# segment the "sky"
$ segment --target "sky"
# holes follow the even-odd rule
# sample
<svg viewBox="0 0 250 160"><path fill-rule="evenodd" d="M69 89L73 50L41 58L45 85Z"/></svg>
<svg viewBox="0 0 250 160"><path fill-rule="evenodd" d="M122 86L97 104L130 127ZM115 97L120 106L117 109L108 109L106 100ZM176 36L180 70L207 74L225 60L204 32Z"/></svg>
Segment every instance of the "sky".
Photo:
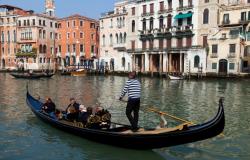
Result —
<svg viewBox="0 0 250 160"><path fill-rule="evenodd" d="M55 0L56 6L56 16L60 18L70 16L68 15L76 14L76 13L90 18L99 19L101 14L102 13L107 12L113 10L114 6L114 4L116 0ZM42 13L44 12L44 8L45 0L0 0L0 5L6 4L16 6L23 9L28 10L33 10L37 13Z"/></svg>

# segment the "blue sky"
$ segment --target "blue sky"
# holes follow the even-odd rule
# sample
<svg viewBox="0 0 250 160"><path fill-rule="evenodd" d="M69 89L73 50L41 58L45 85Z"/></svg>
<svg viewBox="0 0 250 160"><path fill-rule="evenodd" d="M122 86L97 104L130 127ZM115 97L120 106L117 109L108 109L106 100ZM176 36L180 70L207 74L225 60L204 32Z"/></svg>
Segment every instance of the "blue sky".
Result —
<svg viewBox="0 0 250 160"><path fill-rule="evenodd" d="M62 18L60 17L64 17L77 13L88 17L97 19L100 18L100 14L108 11L113 10L115 0L55 0L56 6L56 16ZM38 13L40 13L44 12L44 6L45 0L0 0L0 5L4 4L13 5L22 8L26 10L33 10Z"/></svg>

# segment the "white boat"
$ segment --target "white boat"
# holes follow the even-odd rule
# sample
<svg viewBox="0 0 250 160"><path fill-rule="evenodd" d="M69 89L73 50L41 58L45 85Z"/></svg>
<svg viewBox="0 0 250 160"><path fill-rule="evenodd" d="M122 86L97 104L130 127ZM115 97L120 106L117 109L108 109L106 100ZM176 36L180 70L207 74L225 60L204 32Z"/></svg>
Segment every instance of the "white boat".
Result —
<svg viewBox="0 0 250 160"><path fill-rule="evenodd" d="M176 76L168 75L169 79L172 80L183 80L185 78L178 76Z"/></svg>

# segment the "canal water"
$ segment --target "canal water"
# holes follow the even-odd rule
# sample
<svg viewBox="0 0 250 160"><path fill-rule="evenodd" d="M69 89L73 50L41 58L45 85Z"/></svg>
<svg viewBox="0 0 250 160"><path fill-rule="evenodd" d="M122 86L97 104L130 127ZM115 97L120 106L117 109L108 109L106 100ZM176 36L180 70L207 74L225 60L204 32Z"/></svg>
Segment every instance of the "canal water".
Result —
<svg viewBox="0 0 250 160"><path fill-rule="evenodd" d="M13 79L8 73L0 73L0 159L16 160L43 159L61 159L82 160L87 159L110 160L135 160L139 159L148 160L173 159L177 160L182 159L208 159L206 160L217 159L229 160L238 159L250 159L250 80L221 80L185 81L172 81L164 79L150 78L141 78L142 88L142 95L140 117L140 126L148 126L153 127L159 125L159 116L154 113L143 112L143 108L153 107L191 121L198 123L202 123L212 118L216 114L218 107L218 101L220 97L225 97L225 104L226 124L224 132L224 136L220 136L199 142L177 146L146 151L141 151L119 148L92 142L56 129L40 121L35 116L27 106L25 101L26 85L28 82L30 91L35 97L51 97L58 107L62 109L66 107L69 102L69 97L75 97L78 102L87 106L92 106L99 103L112 113L112 120L116 122L128 123L124 113L126 104L117 100L127 77L99 76L73 77L54 76L52 79L30 80ZM167 118L169 126L177 124L177 122Z"/></svg>

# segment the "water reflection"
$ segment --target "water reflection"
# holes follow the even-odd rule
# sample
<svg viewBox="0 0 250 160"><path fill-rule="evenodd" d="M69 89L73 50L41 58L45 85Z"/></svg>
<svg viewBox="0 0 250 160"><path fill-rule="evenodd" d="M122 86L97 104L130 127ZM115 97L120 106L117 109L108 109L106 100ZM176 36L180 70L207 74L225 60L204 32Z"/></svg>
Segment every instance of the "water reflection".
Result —
<svg viewBox="0 0 250 160"><path fill-rule="evenodd" d="M125 104L116 100L120 94L127 77L98 77L94 76L90 77L66 77L56 76L51 79L45 79L30 81L13 79L9 74L0 74L0 106L1 110L0 115L0 159L34 159L35 154L40 156L35 159L60 159L158 159L164 158L167 159L245 159L249 157L250 145L250 122L249 118L250 90L249 80L243 80L239 81L233 80L179 81L174 81L145 78L141 78L142 88L142 104L140 108L153 107L191 121L201 123L213 118L217 111L219 97L225 97L225 108L226 120L225 137L218 137L195 143L150 151L135 151L98 144L83 139L60 131L49 126L38 120L28 108L25 101L26 84L28 83L31 93L36 96L44 97L49 96L56 102L57 107L63 109L68 105L70 97L75 97L79 102L89 106L99 103L103 106L111 111L113 121L125 123L128 123L125 113ZM140 126L156 126L159 122L159 117L157 114L140 111ZM169 123L173 121L168 119Z"/></svg>

